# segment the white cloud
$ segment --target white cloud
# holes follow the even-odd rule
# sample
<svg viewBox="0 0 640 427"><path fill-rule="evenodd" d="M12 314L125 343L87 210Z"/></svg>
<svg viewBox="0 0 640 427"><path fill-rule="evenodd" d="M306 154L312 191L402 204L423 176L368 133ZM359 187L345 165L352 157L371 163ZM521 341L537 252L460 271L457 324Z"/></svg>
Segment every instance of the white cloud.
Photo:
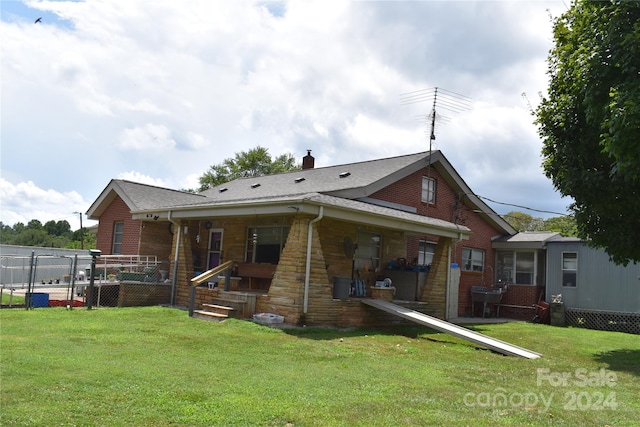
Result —
<svg viewBox="0 0 640 427"><path fill-rule="evenodd" d="M261 144L274 155L290 152L300 158L311 148L317 167L428 150L427 124L414 119L431 111L430 101L405 107L399 102L401 93L438 86L472 98L473 108L439 125L436 143L475 192L507 201L518 196L539 204L542 191L545 203L558 203L560 199L540 170L540 144L521 93L526 92L533 105L546 84L546 57L552 39L548 8L556 14L565 9L563 1L537 2L355 2L287 1L275 4L256 1L190 0L186 3L167 0L112 0L75 2L29 1L35 13L54 13L62 20L34 26L31 17L0 21L0 76L2 87L2 174L9 182L32 183L36 188L73 189L91 204L111 178L125 175L181 188L197 188L197 178L211 165Z"/></svg>
<svg viewBox="0 0 640 427"><path fill-rule="evenodd" d="M149 123L143 126L130 129L125 129L122 133L118 142L118 147L124 150L136 150L140 151L144 150L161 151L169 150L175 147L177 142L171 137L171 132L165 125L157 125Z"/></svg>
<svg viewBox="0 0 640 427"><path fill-rule="evenodd" d="M79 217L78 212L84 213L90 203L83 199L81 195L75 191L61 192L51 189L43 189L38 187L31 181L14 184L0 177L0 220L6 225L13 225L19 222L26 224L35 218L43 224L51 220L58 221L65 220L69 222L74 230L79 229ZM88 223L83 223L83 226L88 226Z"/></svg>
<svg viewBox="0 0 640 427"><path fill-rule="evenodd" d="M167 186L166 182L161 179L150 177L136 171L131 171L118 174L116 178L119 179L126 180L139 183L152 185L156 186L163 187Z"/></svg>

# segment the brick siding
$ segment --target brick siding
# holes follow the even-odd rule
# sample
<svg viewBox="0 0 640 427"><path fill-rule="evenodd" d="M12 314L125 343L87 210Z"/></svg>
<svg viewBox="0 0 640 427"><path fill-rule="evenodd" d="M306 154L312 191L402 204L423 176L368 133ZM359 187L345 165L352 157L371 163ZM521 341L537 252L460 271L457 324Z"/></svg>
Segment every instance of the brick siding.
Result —
<svg viewBox="0 0 640 427"><path fill-rule="evenodd" d="M121 247L121 254L126 255L136 255L140 254L141 221L132 219L131 211L124 201L120 197L116 196L116 198L112 201L99 218L99 225L97 235L97 249L101 250L103 255L112 254L113 244L114 226L116 222L122 222L124 225L122 246Z"/></svg>

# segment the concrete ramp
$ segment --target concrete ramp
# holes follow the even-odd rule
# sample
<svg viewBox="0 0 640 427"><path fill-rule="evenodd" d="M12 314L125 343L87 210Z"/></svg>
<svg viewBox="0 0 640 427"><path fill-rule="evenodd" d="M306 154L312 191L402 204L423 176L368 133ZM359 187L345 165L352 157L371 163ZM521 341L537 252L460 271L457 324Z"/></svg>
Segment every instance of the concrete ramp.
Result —
<svg viewBox="0 0 640 427"><path fill-rule="evenodd" d="M539 353L535 352L490 337L470 330L465 328L407 308L381 300L365 298L361 300L362 303L431 328L441 332L447 333L474 343L492 350L506 355L523 357L530 359L535 359L543 356Z"/></svg>

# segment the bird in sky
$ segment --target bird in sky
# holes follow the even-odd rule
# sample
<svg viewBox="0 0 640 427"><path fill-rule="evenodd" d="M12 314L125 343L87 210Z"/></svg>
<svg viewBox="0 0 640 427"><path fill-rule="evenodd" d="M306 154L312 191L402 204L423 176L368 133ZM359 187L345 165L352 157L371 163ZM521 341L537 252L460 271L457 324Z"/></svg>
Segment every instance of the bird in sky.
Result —
<svg viewBox="0 0 640 427"><path fill-rule="evenodd" d="M41 23L42 21L42 17L38 17L35 21L34 23L37 24L37 23Z"/></svg>

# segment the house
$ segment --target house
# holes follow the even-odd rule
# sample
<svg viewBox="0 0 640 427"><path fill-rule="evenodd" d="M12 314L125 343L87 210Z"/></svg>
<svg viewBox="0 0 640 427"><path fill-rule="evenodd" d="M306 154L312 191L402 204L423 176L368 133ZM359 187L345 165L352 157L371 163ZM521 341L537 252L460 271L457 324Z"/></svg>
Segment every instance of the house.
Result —
<svg viewBox="0 0 640 427"><path fill-rule="evenodd" d="M614 264L603 249L590 247L586 242L576 238L556 238L547 242L547 260L546 291L549 298L555 295L562 295L562 301L566 315L566 323L570 325L635 333L640 335L640 264L636 263L625 266Z"/></svg>
<svg viewBox="0 0 640 427"><path fill-rule="evenodd" d="M310 151L304 156L301 171L252 178L238 179L197 194L113 179L87 211L88 217L99 221L96 244L103 254L153 254L171 263L169 276L175 279L174 303L185 307L189 302L192 277L229 260L233 261L233 283L226 283L225 287L254 297L255 311L282 315L288 323L356 326L388 321L360 302L361 292L335 292L342 283L364 284L367 296L379 291L375 285L385 278L391 278L396 294L387 297L415 306L421 311L445 319L470 315L470 286L490 285L496 281L494 244L499 238L517 234L513 228L475 195L439 150L315 169ZM196 302L200 305L224 290L197 288ZM459 274L452 274L451 264L459 265ZM522 304L535 302L537 295Z"/></svg>
<svg viewBox="0 0 640 427"><path fill-rule="evenodd" d="M562 304L566 319L561 324L640 333L640 264L615 265L603 249L591 247L586 241L572 237L564 237L554 232L525 232L496 238L491 246L495 249L497 281L509 283L509 291L502 300L501 314L511 317L521 317L529 307L520 305L515 301L528 301L535 299L552 303L554 295L561 295Z"/></svg>

